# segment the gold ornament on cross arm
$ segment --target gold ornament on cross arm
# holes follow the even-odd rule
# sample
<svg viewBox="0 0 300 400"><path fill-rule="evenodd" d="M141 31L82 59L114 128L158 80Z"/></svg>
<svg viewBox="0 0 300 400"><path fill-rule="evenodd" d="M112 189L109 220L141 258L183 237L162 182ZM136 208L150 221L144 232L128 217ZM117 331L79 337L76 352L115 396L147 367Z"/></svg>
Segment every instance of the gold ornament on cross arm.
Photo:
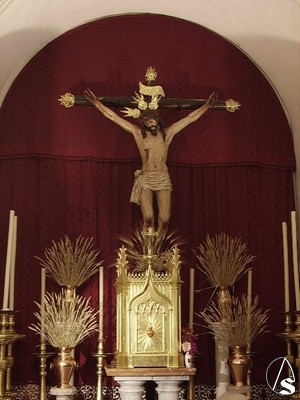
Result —
<svg viewBox="0 0 300 400"><path fill-rule="evenodd" d="M57 100L61 103L61 105L66 107L67 108L71 108L75 103L75 97L74 95L70 93L66 93L66 94L59 96L61 97Z"/></svg>
<svg viewBox="0 0 300 400"><path fill-rule="evenodd" d="M239 102L232 99L229 99L225 101L226 110L230 112L235 112L235 111L240 109L241 104Z"/></svg>

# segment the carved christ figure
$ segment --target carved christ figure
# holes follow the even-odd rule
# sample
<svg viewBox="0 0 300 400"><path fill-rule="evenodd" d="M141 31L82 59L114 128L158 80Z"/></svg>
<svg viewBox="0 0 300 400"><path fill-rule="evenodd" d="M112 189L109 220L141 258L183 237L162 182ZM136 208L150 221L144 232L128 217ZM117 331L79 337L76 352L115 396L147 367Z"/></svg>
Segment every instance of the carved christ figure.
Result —
<svg viewBox="0 0 300 400"><path fill-rule="evenodd" d="M167 165L168 149L175 135L180 132L187 126L196 121L208 110L213 107L217 99L216 93L212 93L201 107L193 111L185 117L172 124L171 126L164 128L159 117L157 106L161 95L152 90L152 96L149 103L145 102L149 96L144 97L141 90L139 96L135 100L141 104L142 112L138 111L138 115L133 115L132 110L126 109L125 113L128 116L138 117L139 125L131 123L130 121L120 116L102 103L90 89L87 89L84 94L86 99L92 104L107 118L132 135L138 148L142 164L140 170L135 171L135 178L130 201L140 205L143 218L143 228L145 232L150 227L155 228L155 220L153 202L155 195L158 207L157 229L159 233L164 234L169 224L171 213L171 196L172 186ZM143 104L147 104L144 108Z"/></svg>

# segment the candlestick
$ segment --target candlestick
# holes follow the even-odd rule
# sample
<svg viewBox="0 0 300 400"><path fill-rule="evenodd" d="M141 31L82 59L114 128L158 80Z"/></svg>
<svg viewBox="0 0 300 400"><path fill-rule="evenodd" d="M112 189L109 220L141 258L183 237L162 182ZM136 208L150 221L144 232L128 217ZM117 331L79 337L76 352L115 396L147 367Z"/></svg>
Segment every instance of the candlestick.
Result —
<svg viewBox="0 0 300 400"><path fill-rule="evenodd" d="M192 268L190 268L190 283L189 302L189 328L192 329L193 329L193 323L194 305L194 269Z"/></svg>
<svg viewBox="0 0 300 400"><path fill-rule="evenodd" d="M103 272L103 268L104 267L100 266L99 271L99 340L103 340L103 305L104 291Z"/></svg>
<svg viewBox="0 0 300 400"><path fill-rule="evenodd" d="M15 281L15 266L16 254L17 234L17 216L14 216L13 223L13 228L11 256L11 262L10 277L9 298L9 308L10 310L14 310L14 301Z"/></svg>
<svg viewBox="0 0 300 400"><path fill-rule="evenodd" d="M283 247L283 251L284 271L284 296L285 302L284 300L285 308L285 312L289 312L290 310L289 295L289 274L288 255L288 251L287 230L287 226L286 222L282 222L282 227Z"/></svg>
<svg viewBox="0 0 300 400"><path fill-rule="evenodd" d="M296 310L300 312L300 298L299 279L298 258L297 243L297 239L296 220L296 216L295 211L292 211L291 214L292 235L292 239L293 259L294 283L295 290Z"/></svg>
<svg viewBox="0 0 300 400"><path fill-rule="evenodd" d="M5 274L4 287L3 300L3 304L2 309L8 309L8 298L9 294L10 276L11 265L12 243L13 232L14 218L14 211L10 210L9 220L8 239L7 247L6 262Z"/></svg>
<svg viewBox="0 0 300 400"><path fill-rule="evenodd" d="M41 329L40 336L41 344L45 342L44 336L45 328L45 324L44 326L45 320L44 322L45 314L45 303L46 283L46 270L45 268L41 268Z"/></svg>

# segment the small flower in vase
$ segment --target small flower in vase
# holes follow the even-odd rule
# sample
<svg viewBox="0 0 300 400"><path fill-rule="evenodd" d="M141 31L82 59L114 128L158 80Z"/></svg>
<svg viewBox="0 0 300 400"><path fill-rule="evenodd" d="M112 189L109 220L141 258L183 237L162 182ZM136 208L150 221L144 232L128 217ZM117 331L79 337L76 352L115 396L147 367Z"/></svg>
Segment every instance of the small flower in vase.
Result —
<svg viewBox="0 0 300 400"><path fill-rule="evenodd" d="M190 347L189 352L190 355L194 356L198 354L198 348L196 343L195 342L191 342L193 343L190 343Z"/></svg>
<svg viewBox="0 0 300 400"><path fill-rule="evenodd" d="M185 341L185 342L182 343L182 350L184 353L188 353L190 350L191 346L190 342Z"/></svg>
<svg viewBox="0 0 300 400"><path fill-rule="evenodd" d="M192 367L193 361L193 357L198 354L198 348L196 343L198 336L199 335L195 334L193 329L189 328L184 328L182 332L182 351L184 352L185 356L185 366L189 368Z"/></svg>
<svg viewBox="0 0 300 400"><path fill-rule="evenodd" d="M184 353L188 353L193 356L197 354L198 353L198 349L196 343L194 342L190 342L186 341L182 343L182 350Z"/></svg>

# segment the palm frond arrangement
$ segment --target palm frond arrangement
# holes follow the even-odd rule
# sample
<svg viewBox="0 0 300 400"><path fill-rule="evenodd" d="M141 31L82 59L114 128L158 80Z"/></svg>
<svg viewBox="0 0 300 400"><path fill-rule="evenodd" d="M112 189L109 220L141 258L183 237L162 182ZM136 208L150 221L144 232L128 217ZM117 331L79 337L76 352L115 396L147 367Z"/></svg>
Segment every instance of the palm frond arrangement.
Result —
<svg viewBox="0 0 300 400"><path fill-rule="evenodd" d="M184 240L180 238L176 232L171 232L168 234L157 234L153 231L144 232L138 229L134 231L130 237L120 237L121 240L126 248L128 258L130 265L134 271L145 271L148 267L148 255L151 254L151 261L153 270L158 271L164 271L168 269L172 255L172 250L175 246L178 248L184 244Z"/></svg>
<svg viewBox="0 0 300 400"><path fill-rule="evenodd" d="M199 252L195 254L199 262L198 269L205 275L212 286L223 286L232 287L243 274L246 270L246 266L254 260L256 256L248 255L246 244L241 242L241 238L233 238L223 232L212 239L208 234L205 242L198 247Z"/></svg>
<svg viewBox="0 0 300 400"><path fill-rule="evenodd" d="M65 237L58 242L52 241L53 245L51 248L47 248L44 253L45 258L43 259L36 257L40 262L40 265L46 269L46 273L61 286L69 286L78 287L84 283L89 277L99 270L99 266L103 263L97 261L99 251L93 249L93 239L80 236L73 242L71 240L66 234Z"/></svg>
<svg viewBox="0 0 300 400"><path fill-rule="evenodd" d="M257 295L254 299L250 306L245 294L240 297L230 296L229 301L224 302L220 301L212 302L209 307L198 315L203 318L207 325L214 335L217 334L220 339L225 341L230 346L242 346L244 347L252 343L264 333L266 332L269 310L263 311L258 306L259 299ZM216 334L215 324L218 322L219 326Z"/></svg>
<svg viewBox="0 0 300 400"><path fill-rule="evenodd" d="M43 337L52 347L59 348L65 347L74 348L88 336L96 331L98 326L97 319L97 313L89 305L90 298L85 298L77 295L73 299L69 300L66 295L66 291L62 290L59 294L51 293L53 294L46 293L45 297L44 310L39 303L35 302L40 311L34 313L39 323L30 325L29 328L39 335L43 331Z"/></svg>

